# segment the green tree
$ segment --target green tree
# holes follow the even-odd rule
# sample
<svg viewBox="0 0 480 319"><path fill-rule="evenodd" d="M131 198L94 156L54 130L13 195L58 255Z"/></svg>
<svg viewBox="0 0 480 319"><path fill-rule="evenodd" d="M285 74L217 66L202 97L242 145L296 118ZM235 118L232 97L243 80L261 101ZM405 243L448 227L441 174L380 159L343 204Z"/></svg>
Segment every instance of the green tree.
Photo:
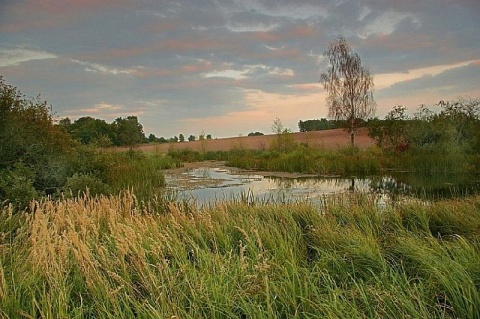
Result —
<svg viewBox="0 0 480 319"><path fill-rule="evenodd" d="M329 66L326 73L321 74L321 81L328 93L327 102L329 112L329 116L335 120L344 120L351 138L351 143L353 147L356 131L360 124L374 114L375 110L375 103L373 97L373 78L369 71L361 65L361 60L358 54L353 52L344 37L340 36L330 44L329 49L324 52L324 56L329 62Z"/></svg>
<svg viewBox="0 0 480 319"><path fill-rule="evenodd" d="M0 173L2 181L0 185L0 202L16 200L24 204L27 198L31 199L37 194L47 194L52 192L60 186L65 179L65 164L64 160L73 149L74 143L64 130L53 124L51 113L51 108L46 101L42 101L39 96L34 99L28 99L15 87L7 84L0 75ZM18 198L11 198L17 193Z"/></svg>
<svg viewBox="0 0 480 319"><path fill-rule="evenodd" d="M188 137L188 141L195 141L196 139L197 138L193 135L191 135Z"/></svg>
<svg viewBox="0 0 480 319"><path fill-rule="evenodd" d="M143 131L143 127L138 121L137 116L129 116L125 118L118 118L114 121L113 125L115 126L117 136L116 145L120 145L133 146L137 144L141 143L145 140L145 136Z"/></svg>
<svg viewBox="0 0 480 319"><path fill-rule="evenodd" d="M469 144L469 152L480 153L480 99L464 98L460 98L451 102L440 101L438 104L442 109L440 116L443 120L450 122L455 129L454 142L458 144Z"/></svg>
<svg viewBox="0 0 480 319"><path fill-rule="evenodd" d="M296 145L291 133L291 130L284 127L280 119L277 117L274 122L271 128L272 132L276 134L276 138L271 142L270 147L271 149L282 152L286 152L290 151L295 148Z"/></svg>
<svg viewBox="0 0 480 319"><path fill-rule="evenodd" d="M63 127L72 137L75 140L77 140L86 145L91 144L98 144L100 140L103 145L106 140L110 140L112 144L116 140L116 136L115 127L111 124L109 124L103 120L93 118L88 116L86 117L82 117L76 120L72 124L69 118L63 119L59 122L59 126Z"/></svg>
<svg viewBox="0 0 480 319"><path fill-rule="evenodd" d="M400 105L397 105L386 115L384 120L374 119L369 122L369 136L375 140L377 146L387 149L403 149L408 146L409 138L408 116L406 114L406 108Z"/></svg>
<svg viewBox="0 0 480 319"><path fill-rule="evenodd" d="M300 120L298 124L300 133L301 132L316 131L322 130L326 130L340 127L343 125L343 121L329 120L325 119L327 118L321 118L323 119L308 120L304 121Z"/></svg>
<svg viewBox="0 0 480 319"><path fill-rule="evenodd" d="M185 140L185 138L183 134L180 134L178 138L179 142L184 142Z"/></svg>
<svg viewBox="0 0 480 319"><path fill-rule="evenodd" d="M148 142L151 143L157 142L158 141L157 137L153 134L151 134L153 133L149 134L148 138Z"/></svg>

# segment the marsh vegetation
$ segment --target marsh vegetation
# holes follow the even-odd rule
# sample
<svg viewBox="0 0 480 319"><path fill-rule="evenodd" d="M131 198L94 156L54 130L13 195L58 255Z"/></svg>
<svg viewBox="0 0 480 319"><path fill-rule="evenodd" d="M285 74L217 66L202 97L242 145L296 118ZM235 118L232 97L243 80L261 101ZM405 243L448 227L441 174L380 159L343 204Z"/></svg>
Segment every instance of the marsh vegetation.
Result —
<svg viewBox="0 0 480 319"><path fill-rule="evenodd" d="M479 234L480 220L480 197L475 197L424 204L411 202L380 211L369 196L361 195L333 198L316 208L306 203L285 204L246 202L241 198L202 209L158 198L145 207L130 191L114 196L81 197L56 201L46 199L31 203L31 213L14 214L11 208L3 208L0 221L1 238L0 263L0 310L3 317L48 318L169 318L173 316L186 318L479 318L480 308Z"/></svg>
<svg viewBox="0 0 480 319"><path fill-rule="evenodd" d="M47 104L39 99L26 99L0 78L0 317L11 318L403 318L480 318L480 198L477 193L461 195L454 199L403 201L401 205L378 206L374 195L358 192L325 197L321 202L260 200L245 193L201 206L164 192L165 180L164 169L183 166L185 162L203 160L224 160L230 165L249 169L326 175L359 176L401 169L420 174L466 173L475 177L479 170L478 102L445 104L443 114L422 113L413 119L398 119L373 122L372 136L378 143L376 147L330 149L299 144L292 140L289 131L281 131L270 146L262 151L253 151L238 145L227 151L210 152L205 149L194 151L172 149L168 154L158 152L144 153L131 149L126 152L114 152L76 141L60 126L54 125Z"/></svg>

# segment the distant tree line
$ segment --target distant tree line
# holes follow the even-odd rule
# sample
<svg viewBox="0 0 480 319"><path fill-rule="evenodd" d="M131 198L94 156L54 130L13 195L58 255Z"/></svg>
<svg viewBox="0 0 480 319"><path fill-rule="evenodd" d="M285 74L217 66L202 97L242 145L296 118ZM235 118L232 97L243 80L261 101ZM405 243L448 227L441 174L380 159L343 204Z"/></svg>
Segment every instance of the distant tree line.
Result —
<svg viewBox="0 0 480 319"><path fill-rule="evenodd" d="M72 138L86 145L91 144L96 144L100 146L108 146L112 145L119 146L130 146L141 143L146 141L145 135L143 131L143 127L138 121L137 116L129 116L125 118L118 118L110 124L103 120L93 118L88 116L86 117L82 117L72 122L69 118L67 118L60 120L58 125L64 128L67 133L69 133Z"/></svg>
<svg viewBox="0 0 480 319"><path fill-rule="evenodd" d="M129 116L124 118L120 117L115 120L111 123L107 123L105 120L88 117L82 117L72 122L68 117L59 121L58 126L62 127L73 139L85 145L93 145L105 147L110 146L131 146L143 143L173 143L185 141L185 136L182 134L170 138L158 137L151 133L146 137L143 130L143 126L139 122L137 116ZM203 133L199 135L199 140L208 139L212 138L211 134L206 135ZM195 141L197 136L190 135L187 141Z"/></svg>
<svg viewBox="0 0 480 319"><path fill-rule="evenodd" d="M344 121L338 120L329 120L325 118L323 118L319 120L317 119L302 121L301 119L298 124L300 133L301 132L316 131L332 129L344 127Z"/></svg>

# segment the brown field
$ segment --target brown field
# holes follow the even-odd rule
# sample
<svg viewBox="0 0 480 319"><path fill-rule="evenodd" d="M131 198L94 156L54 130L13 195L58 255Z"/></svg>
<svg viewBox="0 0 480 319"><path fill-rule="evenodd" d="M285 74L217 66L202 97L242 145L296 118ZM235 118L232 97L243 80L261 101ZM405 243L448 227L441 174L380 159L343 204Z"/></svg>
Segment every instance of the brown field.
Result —
<svg viewBox="0 0 480 319"><path fill-rule="evenodd" d="M172 149L176 150L187 149L198 151L226 151L237 148L260 150L267 149L270 145L271 141L275 139L277 135L265 135L261 136L249 136L226 138L198 141L177 143L155 144L143 144L136 147L137 150L148 152L154 151L165 152ZM304 143L313 146L322 147L332 149L348 146L350 142L348 133L342 129L308 132L300 132L292 133L293 139L299 143ZM355 140L355 144L359 147L363 148L373 145L374 141L367 135L367 130L362 128L357 133ZM127 148L116 148L119 150L124 150Z"/></svg>

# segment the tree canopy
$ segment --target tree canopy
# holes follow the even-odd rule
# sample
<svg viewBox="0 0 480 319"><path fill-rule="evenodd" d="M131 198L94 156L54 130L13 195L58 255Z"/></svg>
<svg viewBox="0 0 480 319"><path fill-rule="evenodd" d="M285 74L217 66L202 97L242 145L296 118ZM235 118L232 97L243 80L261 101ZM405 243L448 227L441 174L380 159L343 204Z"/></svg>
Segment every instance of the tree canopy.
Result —
<svg viewBox="0 0 480 319"><path fill-rule="evenodd" d="M0 203L7 199L14 199L19 203L23 203L39 194L46 194L63 182L63 177L59 162L72 150L73 142L68 134L54 125L49 105L38 96L37 98L27 98L15 87L7 84L0 75Z"/></svg>
<svg viewBox="0 0 480 319"><path fill-rule="evenodd" d="M323 118L319 120L317 119L304 121L300 120L298 124L300 133L301 132L315 131L332 129L341 127L345 124L344 123L343 121L333 120L329 120L325 118Z"/></svg>
<svg viewBox="0 0 480 319"><path fill-rule="evenodd" d="M151 133L147 140L143 131L143 127L138 121L137 116L129 116L125 118L120 117L110 124L105 121L106 120L96 119L88 116L79 118L72 123L70 119L66 118L59 121L59 125L65 129L72 137L73 139L78 141L85 145L90 144L96 144L102 146L116 145L117 146L132 146L147 141L154 142L158 139Z"/></svg>
<svg viewBox="0 0 480 319"><path fill-rule="evenodd" d="M375 113L375 103L373 97L373 89L374 87L373 78L368 69L362 66L361 60L358 54L352 51L344 37L340 36L331 43L328 50L324 51L324 57L329 61L329 66L326 73L321 74L321 81L328 93L327 102L329 110L329 117L335 120L344 120L351 137L352 147L354 144L355 134L360 122L365 120Z"/></svg>

